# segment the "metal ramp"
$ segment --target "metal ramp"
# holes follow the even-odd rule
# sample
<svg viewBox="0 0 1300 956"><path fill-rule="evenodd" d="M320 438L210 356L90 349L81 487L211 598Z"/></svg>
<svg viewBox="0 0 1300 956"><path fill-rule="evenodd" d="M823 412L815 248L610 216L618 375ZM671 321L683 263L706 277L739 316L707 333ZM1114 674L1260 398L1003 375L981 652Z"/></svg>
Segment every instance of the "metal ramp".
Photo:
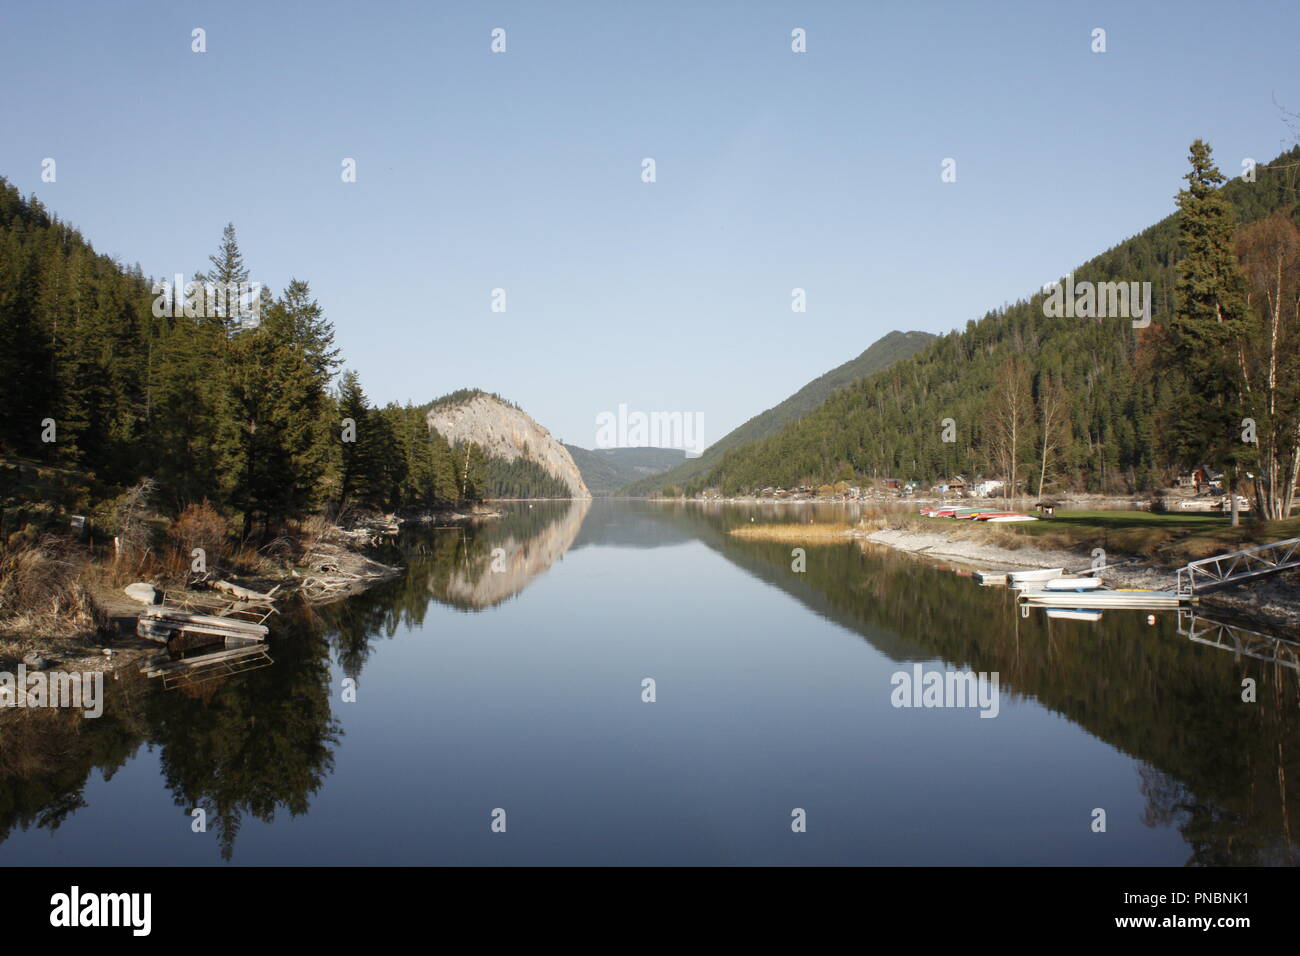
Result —
<svg viewBox="0 0 1300 956"><path fill-rule="evenodd" d="M1177 593L1190 596L1256 579L1300 566L1300 537L1214 556L1192 562L1177 571Z"/></svg>
<svg viewBox="0 0 1300 956"><path fill-rule="evenodd" d="M1261 661L1278 664L1300 672L1300 644L1251 630L1240 626L1198 616L1193 610L1178 610L1178 632L1192 641L1225 650Z"/></svg>

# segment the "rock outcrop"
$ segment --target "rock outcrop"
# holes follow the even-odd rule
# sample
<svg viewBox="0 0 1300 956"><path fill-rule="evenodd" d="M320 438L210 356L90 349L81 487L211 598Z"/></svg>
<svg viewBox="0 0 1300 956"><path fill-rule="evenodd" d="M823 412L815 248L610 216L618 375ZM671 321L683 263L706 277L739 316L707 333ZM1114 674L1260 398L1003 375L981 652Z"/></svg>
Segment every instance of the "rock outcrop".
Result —
<svg viewBox="0 0 1300 956"><path fill-rule="evenodd" d="M466 441L476 442L488 457L512 461L522 458L532 462L566 485L574 498L591 498L590 493L570 453L548 431L520 409L487 393L478 392L455 402L437 403L427 413L428 426L438 431L450 444Z"/></svg>

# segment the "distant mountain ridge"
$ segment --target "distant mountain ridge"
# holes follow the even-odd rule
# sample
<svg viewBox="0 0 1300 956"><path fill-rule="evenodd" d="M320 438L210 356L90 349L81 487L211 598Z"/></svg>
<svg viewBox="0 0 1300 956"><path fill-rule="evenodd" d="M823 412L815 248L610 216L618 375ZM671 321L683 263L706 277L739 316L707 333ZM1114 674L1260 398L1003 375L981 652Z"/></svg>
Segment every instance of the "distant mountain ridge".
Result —
<svg viewBox="0 0 1300 956"><path fill-rule="evenodd" d="M933 334L920 331L891 331L871 345L859 355L811 381L780 403L753 417L708 447L699 458L689 459L670 471L635 481L622 490L629 495L643 495L658 491L668 485L682 486L711 471L726 452L777 433L789 424L807 415L819 406L836 390L884 369L919 352L938 337Z"/></svg>
<svg viewBox="0 0 1300 956"><path fill-rule="evenodd" d="M566 444L566 448L578 467L587 486L594 495L608 494L636 481L666 472L685 461L685 452L681 449L650 447L626 447L603 449L588 449Z"/></svg>

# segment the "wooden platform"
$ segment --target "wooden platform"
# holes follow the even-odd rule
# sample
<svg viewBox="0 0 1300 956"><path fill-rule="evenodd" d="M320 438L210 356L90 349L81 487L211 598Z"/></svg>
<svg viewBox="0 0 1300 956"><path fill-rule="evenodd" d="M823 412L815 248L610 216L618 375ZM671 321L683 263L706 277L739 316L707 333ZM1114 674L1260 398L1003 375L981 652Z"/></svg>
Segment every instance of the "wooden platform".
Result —
<svg viewBox="0 0 1300 956"><path fill-rule="evenodd" d="M152 605L143 609L137 623L137 634L142 637L165 645L173 636L183 633L235 639L245 641L263 641L269 632L265 625L236 618L196 614L162 605Z"/></svg>

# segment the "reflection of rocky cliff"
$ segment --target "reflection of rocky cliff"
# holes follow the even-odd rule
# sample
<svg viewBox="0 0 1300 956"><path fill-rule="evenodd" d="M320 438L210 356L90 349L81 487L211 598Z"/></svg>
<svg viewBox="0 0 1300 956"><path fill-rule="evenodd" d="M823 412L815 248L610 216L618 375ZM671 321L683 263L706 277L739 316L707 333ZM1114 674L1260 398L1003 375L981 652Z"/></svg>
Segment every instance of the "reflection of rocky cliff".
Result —
<svg viewBox="0 0 1300 956"><path fill-rule="evenodd" d="M530 530L523 521L513 522L507 518L474 538L473 545L464 550L462 558L448 575L434 575L429 578L429 591L440 601L477 609L494 606L522 591L536 577L544 572L572 546L591 504L590 498L574 499L561 516L536 530Z"/></svg>

